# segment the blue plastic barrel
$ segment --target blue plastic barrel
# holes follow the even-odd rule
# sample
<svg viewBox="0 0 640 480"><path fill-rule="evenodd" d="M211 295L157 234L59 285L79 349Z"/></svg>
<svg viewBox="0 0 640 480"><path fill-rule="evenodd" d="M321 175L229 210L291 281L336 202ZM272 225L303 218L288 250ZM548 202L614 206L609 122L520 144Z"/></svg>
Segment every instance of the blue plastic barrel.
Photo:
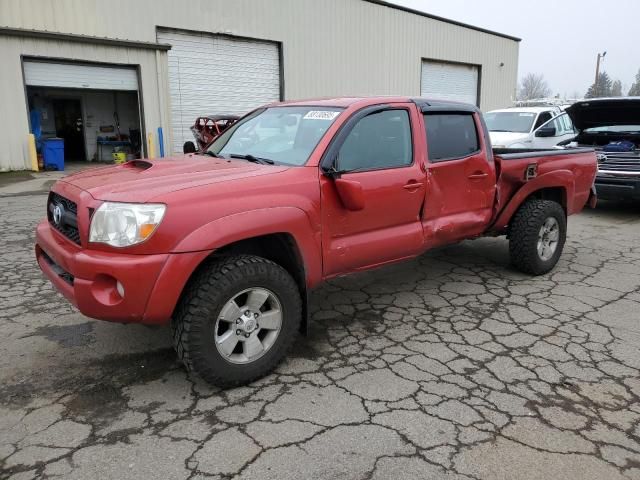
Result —
<svg viewBox="0 0 640 480"><path fill-rule="evenodd" d="M50 138L43 141L43 158L45 170L54 169L60 171L64 171L64 139L60 138Z"/></svg>

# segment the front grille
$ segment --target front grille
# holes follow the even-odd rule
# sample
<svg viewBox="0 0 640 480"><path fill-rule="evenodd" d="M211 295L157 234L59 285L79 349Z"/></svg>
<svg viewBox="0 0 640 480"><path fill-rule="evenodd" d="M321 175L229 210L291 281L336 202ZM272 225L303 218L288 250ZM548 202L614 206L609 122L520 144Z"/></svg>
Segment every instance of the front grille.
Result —
<svg viewBox="0 0 640 480"><path fill-rule="evenodd" d="M628 174L635 176L636 173L640 173L640 156L637 152L621 153L611 153L603 152L598 154L599 171L619 172L623 175Z"/></svg>
<svg viewBox="0 0 640 480"><path fill-rule="evenodd" d="M81 245L77 219L77 204L74 202L52 191L49 196L47 210L47 217L51 226L75 243Z"/></svg>

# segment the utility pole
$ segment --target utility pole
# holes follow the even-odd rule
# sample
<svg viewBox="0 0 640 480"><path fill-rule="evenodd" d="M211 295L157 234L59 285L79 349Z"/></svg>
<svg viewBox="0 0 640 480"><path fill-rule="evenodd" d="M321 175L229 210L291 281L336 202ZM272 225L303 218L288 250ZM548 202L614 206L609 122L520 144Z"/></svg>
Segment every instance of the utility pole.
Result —
<svg viewBox="0 0 640 480"><path fill-rule="evenodd" d="M598 53L596 71L594 86L594 96L598 96L599 95L598 90L598 83L599 79L600 67L601 60L603 61L607 53L606 50L603 54Z"/></svg>

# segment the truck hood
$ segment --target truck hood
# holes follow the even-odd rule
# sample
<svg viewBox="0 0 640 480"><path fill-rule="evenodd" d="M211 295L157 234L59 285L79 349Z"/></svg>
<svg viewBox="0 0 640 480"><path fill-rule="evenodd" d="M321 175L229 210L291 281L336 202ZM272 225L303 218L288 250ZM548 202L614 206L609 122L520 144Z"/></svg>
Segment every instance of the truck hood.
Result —
<svg viewBox="0 0 640 480"><path fill-rule="evenodd" d="M255 164L242 160L230 160L199 156L185 156L154 160L138 160L115 166L91 169L68 176L61 180L88 192L92 197L98 200L126 202L146 202L163 194L194 187L222 182L237 181L257 176L275 174L285 171L288 167Z"/></svg>
<svg viewBox="0 0 640 480"><path fill-rule="evenodd" d="M530 135L526 133L512 132L489 132L490 137L493 147L500 147L508 148L512 144L522 141L527 140Z"/></svg>
<svg viewBox="0 0 640 480"><path fill-rule="evenodd" d="M567 114L569 115L574 125L581 131L592 128L621 125L636 125L640 124L640 97L590 99L577 102L566 109Z"/></svg>

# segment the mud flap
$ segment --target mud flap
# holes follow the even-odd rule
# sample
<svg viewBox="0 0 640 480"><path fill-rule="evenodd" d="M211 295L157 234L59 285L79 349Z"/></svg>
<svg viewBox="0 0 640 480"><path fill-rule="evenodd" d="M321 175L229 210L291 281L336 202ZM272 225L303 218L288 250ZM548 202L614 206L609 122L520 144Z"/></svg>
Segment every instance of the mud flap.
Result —
<svg viewBox="0 0 640 480"><path fill-rule="evenodd" d="M592 185L589 196L588 200L587 205L592 209L596 208L597 202L597 194L596 190L595 185Z"/></svg>

